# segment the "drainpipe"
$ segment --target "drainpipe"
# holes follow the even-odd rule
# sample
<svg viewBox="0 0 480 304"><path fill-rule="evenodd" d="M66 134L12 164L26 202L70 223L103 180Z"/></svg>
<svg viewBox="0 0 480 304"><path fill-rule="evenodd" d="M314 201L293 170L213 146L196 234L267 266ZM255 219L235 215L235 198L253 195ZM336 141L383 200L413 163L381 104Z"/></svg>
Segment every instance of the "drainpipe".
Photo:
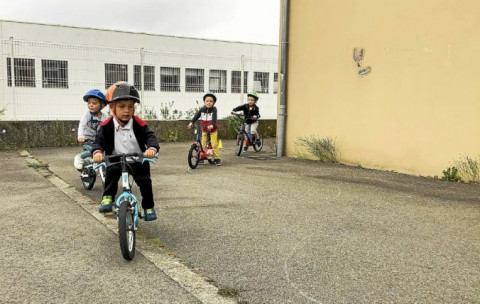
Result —
<svg viewBox="0 0 480 304"><path fill-rule="evenodd" d="M284 156L285 128L286 104L286 77L287 55L287 43L288 21L288 0L284 0L280 3L282 4L281 11L282 14L281 19L281 45L280 56L281 60L280 67L280 94L279 109L278 122L277 131L278 129L277 138L277 157L281 157Z"/></svg>

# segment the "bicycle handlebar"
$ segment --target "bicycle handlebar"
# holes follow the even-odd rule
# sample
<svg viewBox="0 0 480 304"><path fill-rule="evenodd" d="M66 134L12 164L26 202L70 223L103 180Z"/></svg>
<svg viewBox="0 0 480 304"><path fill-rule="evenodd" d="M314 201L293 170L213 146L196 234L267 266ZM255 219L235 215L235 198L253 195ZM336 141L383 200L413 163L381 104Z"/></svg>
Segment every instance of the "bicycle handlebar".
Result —
<svg viewBox="0 0 480 304"><path fill-rule="evenodd" d="M106 166L111 165L123 162L139 162L143 163L148 162L155 164L157 162L153 159L151 159L144 156L143 153L139 153L135 152L136 153L125 153L119 154L105 155L104 157L104 161L96 165L93 166L94 170L102 166L108 167ZM140 158L138 160L128 161L125 159L128 157L136 157ZM116 162L111 162L109 161L113 158L120 158L120 160ZM154 158L158 159L158 153L154 154Z"/></svg>

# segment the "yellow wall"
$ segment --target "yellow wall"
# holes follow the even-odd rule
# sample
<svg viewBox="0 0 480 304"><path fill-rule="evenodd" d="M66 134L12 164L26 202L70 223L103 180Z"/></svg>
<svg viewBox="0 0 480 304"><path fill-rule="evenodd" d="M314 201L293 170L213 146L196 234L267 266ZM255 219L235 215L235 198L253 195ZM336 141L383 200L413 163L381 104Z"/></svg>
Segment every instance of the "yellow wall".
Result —
<svg viewBox="0 0 480 304"><path fill-rule="evenodd" d="M370 167L421 175L442 175L442 171L451 165L454 160L467 155L476 157L480 155L480 0L405 0L401 1L367 0L290 0L289 16L287 81L286 156L295 156L295 143L298 138L312 135L335 138L341 154L342 162ZM361 66L371 66L371 73L363 76L357 75L358 69L353 59L353 48L364 48L365 54Z"/></svg>

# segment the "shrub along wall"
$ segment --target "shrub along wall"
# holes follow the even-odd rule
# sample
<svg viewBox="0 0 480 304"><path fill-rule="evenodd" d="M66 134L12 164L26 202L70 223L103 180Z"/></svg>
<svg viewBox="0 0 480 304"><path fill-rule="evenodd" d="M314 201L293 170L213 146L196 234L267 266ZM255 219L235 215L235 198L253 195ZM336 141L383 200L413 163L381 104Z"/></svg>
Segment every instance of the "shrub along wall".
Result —
<svg viewBox="0 0 480 304"><path fill-rule="evenodd" d="M0 121L0 150L4 150L24 148L47 147L57 147L78 145L76 140L77 136L78 121ZM185 129L189 121L147 121L150 127L155 133L160 142L187 141L193 140L194 136L192 130ZM234 139L236 133L230 121L222 119L219 123L219 139ZM276 120L262 120L259 125L259 131L265 137L276 137Z"/></svg>

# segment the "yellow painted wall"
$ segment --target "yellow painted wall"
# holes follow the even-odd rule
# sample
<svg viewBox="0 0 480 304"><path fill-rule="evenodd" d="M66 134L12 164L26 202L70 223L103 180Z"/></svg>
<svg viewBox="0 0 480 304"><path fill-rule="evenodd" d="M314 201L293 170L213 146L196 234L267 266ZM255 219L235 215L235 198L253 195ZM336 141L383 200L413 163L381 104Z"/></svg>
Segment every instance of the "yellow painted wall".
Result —
<svg viewBox="0 0 480 304"><path fill-rule="evenodd" d="M480 0L405 0L401 1L367 0L290 0L289 14L287 82L286 156L295 156L295 143L298 138L312 135L335 138L341 154L342 162L369 167L421 175L442 176L442 171L451 165L454 160L467 155L476 157L480 155ZM365 52L361 66L371 66L372 72L360 77L353 55L353 48L364 48Z"/></svg>

